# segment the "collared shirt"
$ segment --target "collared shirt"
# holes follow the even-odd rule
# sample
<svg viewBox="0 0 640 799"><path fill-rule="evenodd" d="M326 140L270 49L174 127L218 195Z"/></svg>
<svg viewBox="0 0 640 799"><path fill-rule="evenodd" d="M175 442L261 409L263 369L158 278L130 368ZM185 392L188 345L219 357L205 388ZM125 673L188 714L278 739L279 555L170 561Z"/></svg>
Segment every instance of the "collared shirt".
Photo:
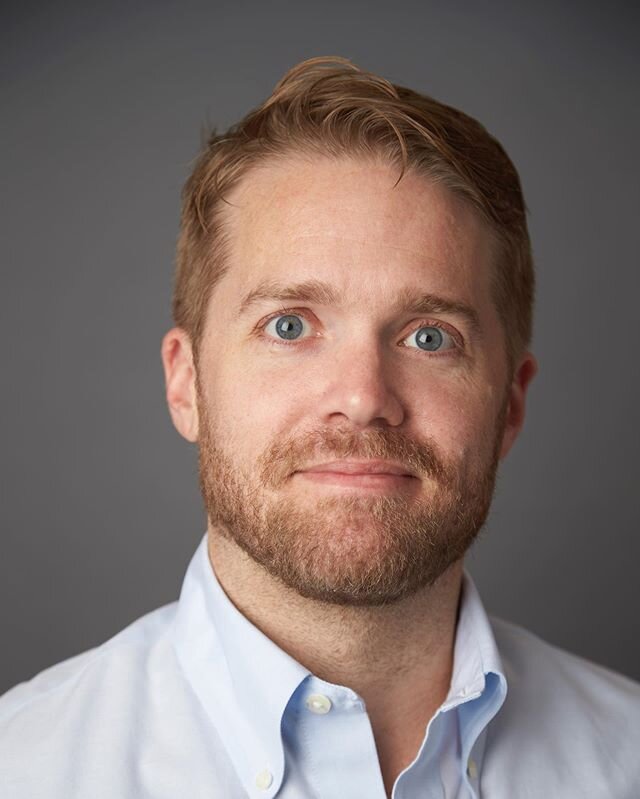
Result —
<svg viewBox="0 0 640 799"><path fill-rule="evenodd" d="M370 718L362 698L349 688L321 680L276 645L241 614L224 593L209 562L205 536L189 565L179 600L142 617L106 643L48 669L0 697L0 797L8 799L286 799L386 799ZM454 647L453 671L447 697L426 725L424 738L412 762L397 776L392 799L636 799L640 796L640 684L551 645L519 627L486 614L472 578L465 569Z"/></svg>

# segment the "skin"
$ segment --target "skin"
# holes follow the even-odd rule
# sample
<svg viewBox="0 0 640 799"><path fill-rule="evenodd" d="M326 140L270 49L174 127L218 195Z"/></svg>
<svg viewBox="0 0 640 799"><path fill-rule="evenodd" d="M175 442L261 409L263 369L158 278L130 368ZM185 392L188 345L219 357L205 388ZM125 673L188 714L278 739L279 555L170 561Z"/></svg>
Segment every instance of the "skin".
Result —
<svg viewBox="0 0 640 799"><path fill-rule="evenodd" d="M164 336L162 350L167 400L174 425L183 437L200 445L203 491L208 512L209 558L220 582L232 602L273 641L325 681L351 687L365 700L388 796L399 773L415 758L429 720L447 696L450 679L464 556L434 566L430 584L405 586L385 602L370 594L342 591L333 602L312 593L319 587L354 585L393 559L394 530L401 530L410 546L426 508L446 509L451 493L429 468L431 455L469 494L471 508L482 504L472 487L492 482L498 462L507 455L523 424L527 389L538 368L533 354L524 353L509 380L503 330L491 296L492 238L484 223L469 207L444 188L409 172L396 187L397 169L379 161L290 157L252 169L229 196L229 268L210 300L197 364L187 332L175 327ZM308 596L286 583L237 544L232 519L219 517L207 483L222 507L250 497L242 506L270 510L285 506L298 525L291 528L291 546L298 557L314 552L304 577L318 579ZM417 466L418 476L407 487L331 486L310 481L293 472L309 464L334 460L346 455L345 441L363 458L373 454ZM264 277L290 282L318 278L337 287L342 307L299 301L264 301L239 317L240 299ZM390 307L397 292L407 287L467 304L477 311L478 331L455 313L398 314ZM276 320L268 323L267 338L258 338L256 328L284 306L301 315L305 330L296 346L276 345ZM462 341L461 346L433 353L419 350L414 332L436 322ZM278 526L248 512L237 521L248 537L263 524L265 536L277 536ZM273 473L264 470L265 459L275 464ZM311 541L310 550L296 548Z"/></svg>

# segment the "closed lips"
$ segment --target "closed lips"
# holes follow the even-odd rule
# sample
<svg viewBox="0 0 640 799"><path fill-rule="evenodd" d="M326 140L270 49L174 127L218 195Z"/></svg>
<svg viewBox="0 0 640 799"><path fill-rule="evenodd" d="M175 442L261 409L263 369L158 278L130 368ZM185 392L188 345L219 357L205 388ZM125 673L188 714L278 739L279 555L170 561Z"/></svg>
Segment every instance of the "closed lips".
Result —
<svg viewBox="0 0 640 799"><path fill-rule="evenodd" d="M412 477L417 476L404 466L395 462L371 461L337 461L320 464L316 464L308 468L298 471L313 472L328 472L348 474L391 474Z"/></svg>

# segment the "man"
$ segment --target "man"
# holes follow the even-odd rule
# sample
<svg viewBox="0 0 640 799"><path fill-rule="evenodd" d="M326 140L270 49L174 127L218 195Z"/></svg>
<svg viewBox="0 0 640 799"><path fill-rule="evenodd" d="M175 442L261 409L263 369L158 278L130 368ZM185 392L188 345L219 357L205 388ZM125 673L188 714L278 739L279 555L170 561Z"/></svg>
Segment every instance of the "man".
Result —
<svg viewBox="0 0 640 799"><path fill-rule="evenodd" d="M487 616L463 559L487 517L497 469L523 426L526 394L537 367L530 345L534 276L523 200L517 173L501 147L479 123L460 112L334 58L304 61L284 76L268 100L225 134L212 136L185 188L172 328L161 343L169 409L178 433L199 446L201 487L208 518L208 530L189 567L179 601L147 615L103 645L53 667L10 691L0 703L2 797L116 797L409 799L420 797L568 797L640 797L640 685L550 645L515 625Z"/></svg>

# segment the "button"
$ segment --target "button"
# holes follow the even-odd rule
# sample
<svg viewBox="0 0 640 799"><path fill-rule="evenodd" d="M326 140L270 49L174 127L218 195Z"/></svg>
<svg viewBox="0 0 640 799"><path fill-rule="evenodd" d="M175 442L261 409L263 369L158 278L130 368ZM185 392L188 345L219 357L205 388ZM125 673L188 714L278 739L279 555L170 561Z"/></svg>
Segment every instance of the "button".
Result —
<svg viewBox="0 0 640 799"><path fill-rule="evenodd" d="M477 766L475 762L472 758L469 758L467 768L467 773L470 778L474 780L477 779Z"/></svg>
<svg viewBox="0 0 640 799"><path fill-rule="evenodd" d="M264 769L256 775L255 783L257 787L261 790L266 790L272 785L273 781L273 776L268 769Z"/></svg>
<svg viewBox="0 0 640 799"><path fill-rule="evenodd" d="M306 707L312 712L318 714L326 714L331 710L332 704L330 700L327 696L320 694L313 694L306 698Z"/></svg>

